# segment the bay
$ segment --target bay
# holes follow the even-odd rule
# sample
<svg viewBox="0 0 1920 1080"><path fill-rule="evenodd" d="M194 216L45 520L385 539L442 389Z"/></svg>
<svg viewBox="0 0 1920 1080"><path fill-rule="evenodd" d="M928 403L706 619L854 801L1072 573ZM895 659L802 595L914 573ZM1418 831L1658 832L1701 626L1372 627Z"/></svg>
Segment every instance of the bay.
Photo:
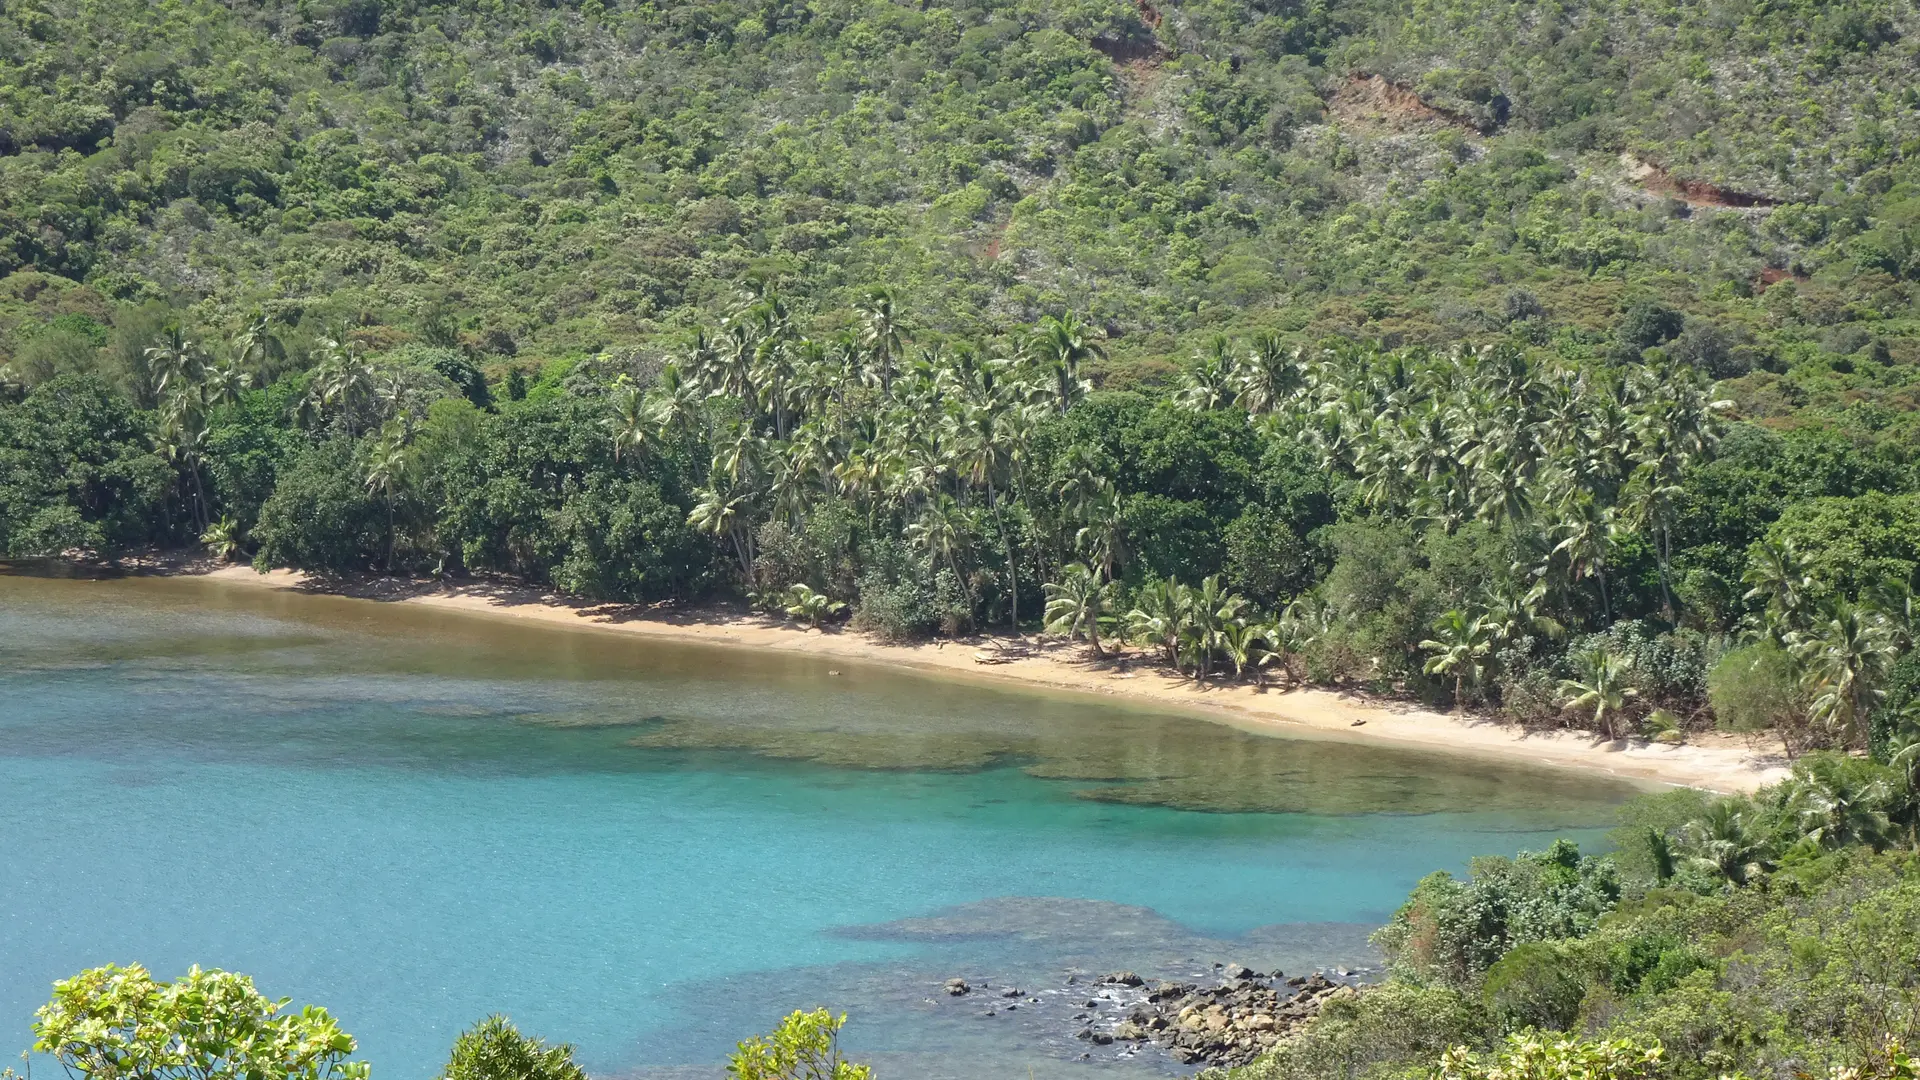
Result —
<svg viewBox="0 0 1920 1080"><path fill-rule="evenodd" d="M1200 978L1224 961L1297 971L1373 964L1365 939L1424 873L1573 836L1593 845L1629 787L1604 778L1324 739L1284 738L1100 698L1019 690L799 655L703 646L184 578L83 579L0 573L0 1051L27 1045L31 1015L56 979L93 964L138 962L169 978L195 963L249 972L268 995L328 1006L382 1075L426 1080L460 1029L494 1011L547 1038L572 1042L596 1075L713 1076L733 1043L799 1006L848 1011L847 1045L892 1075L950 1076L1184 1072L1159 1057L1072 1041L1064 1018L1091 975L1117 968ZM1014 983L1042 1001L986 1018L986 994ZM989 985L963 1000L937 993L952 974Z"/></svg>

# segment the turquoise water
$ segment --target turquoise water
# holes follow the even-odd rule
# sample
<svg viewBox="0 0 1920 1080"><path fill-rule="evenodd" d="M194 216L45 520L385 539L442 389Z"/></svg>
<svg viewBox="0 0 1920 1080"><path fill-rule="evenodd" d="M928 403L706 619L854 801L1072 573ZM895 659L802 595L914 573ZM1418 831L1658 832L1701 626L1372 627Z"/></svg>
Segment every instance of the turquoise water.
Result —
<svg viewBox="0 0 1920 1080"><path fill-rule="evenodd" d="M382 1075L426 1080L462 1027L495 1010L546 1037L574 1042L589 1069L620 1076L712 1075L732 1043L795 1007L823 1004L852 1013L846 1042L896 1076L1075 1075L1113 1069L1175 1071L1164 1060L1086 1061L1048 1004L992 1019L934 992L952 974L1064 992L1067 975L1132 967L1148 975L1202 974L1220 960L1291 969L1371 963L1364 939L1424 872L1598 828L1626 788L1592 779L1336 743L1277 739L1088 698L1020 693L808 658L705 649L404 607L177 580L82 581L0 576L0 1053L27 1045L29 1019L54 979L93 964L141 962L167 978L196 963L251 972L266 993L329 1006Z"/></svg>

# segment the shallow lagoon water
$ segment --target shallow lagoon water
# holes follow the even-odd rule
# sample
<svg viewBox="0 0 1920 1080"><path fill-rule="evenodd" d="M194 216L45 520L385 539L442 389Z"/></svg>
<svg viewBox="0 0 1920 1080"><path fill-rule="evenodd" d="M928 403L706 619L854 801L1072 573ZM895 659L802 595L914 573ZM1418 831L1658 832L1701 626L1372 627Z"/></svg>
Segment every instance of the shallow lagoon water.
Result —
<svg viewBox="0 0 1920 1080"><path fill-rule="evenodd" d="M138 961L169 978L193 963L249 971L267 994L328 1005L383 1076L427 1080L461 1027L496 1010L545 1037L574 1042L588 1068L610 1076L713 1076L732 1043L795 1007L823 1004L852 1014L845 1042L891 1075L952 1076L1183 1072L1150 1052L1129 1061L1067 1038L1065 979L1125 967L1150 975L1203 975L1219 960L1294 971L1371 963L1365 938L1425 872L1571 835L1593 842L1628 786L1593 777L1320 739L1278 738L1091 697L1019 691L827 659L709 647L185 579L67 580L0 574L0 1051L27 1044L29 1019L54 979L94 963ZM985 1019L981 998L945 999L937 985L952 974L1038 991L1043 1004Z"/></svg>

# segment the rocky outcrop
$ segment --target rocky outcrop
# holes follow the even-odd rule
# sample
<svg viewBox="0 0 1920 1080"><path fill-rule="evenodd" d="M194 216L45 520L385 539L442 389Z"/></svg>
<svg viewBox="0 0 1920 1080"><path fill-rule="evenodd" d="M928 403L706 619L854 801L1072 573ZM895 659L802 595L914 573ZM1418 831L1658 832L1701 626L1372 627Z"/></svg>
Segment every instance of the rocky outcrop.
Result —
<svg viewBox="0 0 1920 1080"><path fill-rule="evenodd" d="M1331 980L1322 974L1283 980L1279 971L1268 977L1234 964L1225 970L1228 978L1218 987L1204 988L1188 983L1160 982L1146 988L1144 999L1110 1027L1094 1021L1076 1035L1099 1046L1116 1040L1158 1045L1180 1064L1243 1065L1266 1052L1336 996L1356 994L1354 987ZM1111 976L1101 982L1124 986L1144 986ZM1095 1020L1090 1014L1081 1014L1081 1019Z"/></svg>

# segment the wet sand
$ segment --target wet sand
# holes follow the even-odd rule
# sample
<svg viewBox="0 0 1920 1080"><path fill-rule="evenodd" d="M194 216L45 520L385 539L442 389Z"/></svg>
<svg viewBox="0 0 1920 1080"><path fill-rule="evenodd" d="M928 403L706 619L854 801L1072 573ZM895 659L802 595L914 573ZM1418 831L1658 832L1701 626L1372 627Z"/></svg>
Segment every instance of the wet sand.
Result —
<svg viewBox="0 0 1920 1080"><path fill-rule="evenodd" d="M184 565L166 570L252 587L310 591L677 640L778 650L920 669L960 678L1027 684L1059 690L1112 695L1191 712L1246 729L1283 733L1313 732L1327 737L1436 749L1602 773L1645 783L1695 787L1721 792L1747 792L1786 776L1786 763L1776 748L1746 737L1707 733L1675 746L1638 739L1608 740L1580 731L1531 731L1485 718L1444 714L1409 704L1320 689L1196 682L1165 670L1144 653L1129 649L1124 660L1091 661L1083 645L992 637L902 645L884 644L840 626L817 631L756 614L713 608L684 610L584 601L525 586L479 581L458 583L382 578L329 581L286 569L262 574L243 566ZM1028 653L1005 659L999 654L1015 643Z"/></svg>

